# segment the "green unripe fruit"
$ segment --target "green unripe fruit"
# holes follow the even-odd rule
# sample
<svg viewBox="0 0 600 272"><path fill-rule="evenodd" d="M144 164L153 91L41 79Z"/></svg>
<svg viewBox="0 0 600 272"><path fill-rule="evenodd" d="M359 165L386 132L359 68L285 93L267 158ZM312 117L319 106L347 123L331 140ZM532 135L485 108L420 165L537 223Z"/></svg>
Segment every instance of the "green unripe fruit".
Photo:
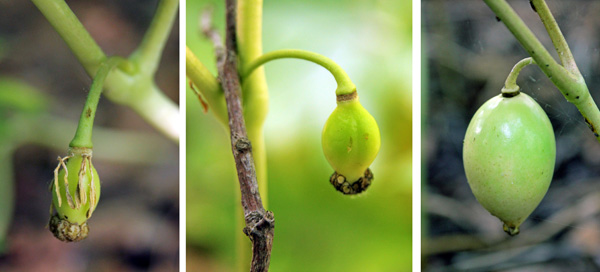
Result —
<svg viewBox="0 0 600 272"><path fill-rule="evenodd" d="M371 172L368 168L375 158L380 148L380 133L376 121L360 103L357 98L346 101L339 101L336 108L328 119L323 129L322 136L322 145L325 157L336 172L331 176L330 181L336 189L345 194L356 194L365 190L370 184L373 177Z"/></svg>
<svg viewBox="0 0 600 272"><path fill-rule="evenodd" d="M82 188L86 195L86 203L75 209L71 208L68 204L68 202L63 181L66 172L62 168L58 175L59 184L59 189L61 200L61 205L58 204L58 197L54 192L53 197L53 204L60 218L65 219L73 223L83 224L88 218L87 214L90 209L91 200L91 192L92 172L93 174L96 200L98 200L100 196L100 182L98 174L92 164L91 171L89 166L83 176L85 178L81 184ZM77 193L79 182L79 171L82 164L82 156L74 156L76 157L69 158L66 164L68 172L69 190L70 194L74 199ZM95 209L95 205L91 210Z"/></svg>
<svg viewBox="0 0 600 272"><path fill-rule="evenodd" d="M540 106L530 97L522 92L513 97L504 97L500 95L489 100L479 108L470 122L464 139L463 158L466 175L471 189L480 204L492 214L504 222L504 230L511 235L519 234L519 226L533 211L545 196L551 181L553 173L556 153L555 140L552 126L547 116Z"/></svg>
<svg viewBox="0 0 600 272"><path fill-rule="evenodd" d="M53 201L52 205L58 214L51 216L49 227L52 232L58 239L69 242L82 240L86 237L89 230L86 222L96 208L100 195L100 182L98 173L91 163L91 158L79 155L75 155L68 159L58 172L57 178L53 183L51 190L53 195ZM65 175L68 182L68 196L65 190ZM58 184L58 191L59 195L57 195L56 184ZM80 169L85 169L81 173ZM81 163L85 160L84 164ZM66 172L64 166L66 166Z"/></svg>

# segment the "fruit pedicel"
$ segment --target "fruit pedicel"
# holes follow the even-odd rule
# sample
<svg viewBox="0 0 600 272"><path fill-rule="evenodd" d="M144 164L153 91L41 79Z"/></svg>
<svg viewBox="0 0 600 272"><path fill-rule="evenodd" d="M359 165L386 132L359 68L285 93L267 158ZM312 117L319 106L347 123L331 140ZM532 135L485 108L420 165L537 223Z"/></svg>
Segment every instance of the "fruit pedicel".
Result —
<svg viewBox="0 0 600 272"><path fill-rule="evenodd" d="M493 215L502 220L504 231L513 236L519 233L519 227L539 204L545 195L552 179L556 154L555 138L552 126L546 114L536 101L526 94L521 92L516 83L516 78L519 72L524 66L535 63L530 57L517 64L508 78L501 94L490 99L479 108L470 122L464 139L463 154L464 167L470 188L480 204Z"/></svg>
<svg viewBox="0 0 600 272"><path fill-rule="evenodd" d="M307 60L326 68L334 77L337 83L336 96L337 106L325 123L322 133L322 146L325 157L335 171L330 178L330 182L336 190L346 195L355 195L363 192L370 186L373 179L373 174L369 167L379 152L380 146L380 134L378 126L375 120L367 110L360 104L356 88L344 70L332 60L321 55L309 51L293 49L283 49L267 53L254 60L244 68L242 73L247 78L255 69L268 62L275 59L292 58Z"/></svg>
<svg viewBox="0 0 600 272"><path fill-rule="evenodd" d="M53 198L50 208L50 219L48 225L49 229L57 239L66 242L76 242L85 239L89 233L89 228L87 221L92 215L97 206L100 196L100 181L99 176L92 163L92 130L97 107L102 90L104 81L111 70L117 65L126 64L127 61L119 57L110 57L101 64L95 76L82 112L75 135L69 145L68 156L58 158L59 162L54 172L54 178L50 188Z"/></svg>

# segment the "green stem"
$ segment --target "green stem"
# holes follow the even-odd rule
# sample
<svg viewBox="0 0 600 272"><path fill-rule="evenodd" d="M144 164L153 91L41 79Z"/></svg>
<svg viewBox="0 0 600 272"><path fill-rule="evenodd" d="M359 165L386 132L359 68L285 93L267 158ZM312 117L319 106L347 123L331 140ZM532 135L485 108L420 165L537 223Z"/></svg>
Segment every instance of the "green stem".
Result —
<svg viewBox="0 0 600 272"><path fill-rule="evenodd" d="M278 50L267 53L254 60L245 66L242 71L242 78L246 78L258 67L272 60L286 58L294 58L306 60L317 64L327 69L334 77L337 83L336 95L345 95L354 93L356 91L356 87L342 68L332 60L322 55L308 51L293 49L281 49L283 50Z"/></svg>
<svg viewBox="0 0 600 272"><path fill-rule="evenodd" d="M569 72L564 67L557 63L546 49L507 2L504 0L484 0L487 4L508 28L536 62L548 77L561 89L566 89L573 82L573 78Z"/></svg>
<svg viewBox="0 0 600 272"><path fill-rule="evenodd" d="M505 0L483 0L508 28L515 37L527 51L546 75L562 93L565 98L576 106L599 142L600 142L600 134L597 132L600 127L600 111L591 97L587 86L583 78L580 74L573 74L555 61L550 54L537 38ZM556 35L550 36L556 38Z"/></svg>
<svg viewBox="0 0 600 272"><path fill-rule="evenodd" d="M104 82L110 71L110 70L125 60L119 57L110 57L100 65L94 78L83 110L80 119L75 135L69 146L72 147L80 147L93 148L92 139L92 134L93 124L98 104L103 88Z"/></svg>
<svg viewBox="0 0 600 272"><path fill-rule="evenodd" d="M131 59L138 64L141 71L146 74L153 75L157 69L161 58L161 54L163 50L176 17L178 9L179 0L162 0L159 4L155 15L138 49L132 54Z"/></svg>
<svg viewBox="0 0 600 272"><path fill-rule="evenodd" d="M178 126L179 110L176 104L163 94L153 82L153 77L142 73L130 74L117 70L106 79L106 87L105 96L115 102L129 106L154 127L175 142L179 141L179 130ZM31 0L37 7L63 39L90 76L94 76L97 70L106 57L104 53L85 29L64 0ZM155 24L167 24L165 16L159 16Z"/></svg>
<svg viewBox="0 0 600 272"><path fill-rule="evenodd" d="M66 43L86 70L89 75L93 75L98 67L106 57L105 55L69 7L64 0L31 0L42 13Z"/></svg>
<svg viewBox="0 0 600 272"><path fill-rule="evenodd" d="M268 111L268 102L269 98L267 84L264 69L260 68L250 76L241 78L244 115L247 130L249 138L253 146L253 155L255 166L258 185L264 208L268 208L268 190L266 155L263 133L263 127ZM263 0L237 0L236 34L237 38L238 69L262 55L262 18ZM237 264L238 271L248 271L251 262L252 250L246 238L242 235L238 235L237 249L238 253ZM244 225L244 216L238 216L241 225Z"/></svg>
<svg viewBox="0 0 600 272"><path fill-rule="evenodd" d="M266 207L268 200L266 196L262 196L268 194L268 189L266 181L267 179L267 162L266 147L264 137L264 131L262 127L259 129L248 129L247 131L249 139L254 139L252 142L253 160L254 158L257 181L263 180L265 182L262 184L258 181L260 191L263 204ZM261 184L265 188L260 188Z"/></svg>
<svg viewBox="0 0 600 272"><path fill-rule="evenodd" d="M268 112L268 103L269 99L266 79L264 69L259 69L250 76L241 78L244 112L244 116L248 134L253 146L253 154L258 184L264 208L268 209L268 186L266 168L266 152L264 148L263 126ZM245 67L247 63L251 62L262 55L262 18L263 0L237 0L236 32L237 37L238 69ZM249 259L251 254L247 254Z"/></svg>
<svg viewBox="0 0 600 272"><path fill-rule="evenodd" d="M224 98L224 94L218 81L198 59L190 49L186 46L186 74L197 88L204 98L212 111L220 122L226 126L228 126L228 115Z"/></svg>
<svg viewBox="0 0 600 272"><path fill-rule="evenodd" d="M237 19L236 24L238 63L238 70L262 55L262 14L263 0L239 0L237 4ZM258 129L262 130L268 111L268 91L264 69L259 69L250 76L241 78L242 88L243 102L246 124L248 130ZM267 197L260 192L264 202ZM264 181L259 180L259 188ZM256 140L251 138L249 139L255 144Z"/></svg>
<svg viewBox="0 0 600 272"><path fill-rule="evenodd" d="M551 39L560 59L562 64L567 70L576 75L580 75L580 73L568 44L548 6L544 0L532 0L531 2L534 7L546 29Z"/></svg>
<svg viewBox="0 0 600 272"><path fill-rule="evenodd" d="M515 65L509 74L505 82L505 84L502 90L503 95L504 94L518 94L520 88L516 83L516 81L521 70L526 66L532 64L536 64L534 60L530 57L529 57L520 61L516 64Z"/></svg>

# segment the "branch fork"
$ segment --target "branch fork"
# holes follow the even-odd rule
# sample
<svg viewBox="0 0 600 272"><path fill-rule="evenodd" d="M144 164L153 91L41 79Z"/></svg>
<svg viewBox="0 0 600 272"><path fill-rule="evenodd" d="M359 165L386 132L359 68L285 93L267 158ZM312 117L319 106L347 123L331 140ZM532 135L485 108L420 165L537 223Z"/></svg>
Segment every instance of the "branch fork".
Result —
<svg viewBox="0 0 600 272"><path fill-rule="evenodd" d="M575 105L594 134L594 135L600 143L600 137L595 128L600 126L600 111L595 102L590 95L587 85L576 64L572 54L564 37L549 8L544 0L531 0L530 3L544 25L551 39L560 59L561 65L554 59L531 30L527 26L519 16L505 0L483 0L504 24L526 50L544 73L561 92L567 101Z"/></svg>

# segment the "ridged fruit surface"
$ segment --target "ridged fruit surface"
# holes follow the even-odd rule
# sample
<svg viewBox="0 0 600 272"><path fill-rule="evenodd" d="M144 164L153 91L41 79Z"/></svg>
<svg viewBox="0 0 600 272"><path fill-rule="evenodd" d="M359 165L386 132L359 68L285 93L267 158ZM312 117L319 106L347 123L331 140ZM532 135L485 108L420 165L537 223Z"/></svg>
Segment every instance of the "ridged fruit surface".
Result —
<svg viewBox="0 0 600 272"><path fill-rule="evenodd" d="M81 224L87 221L87 213L90 208L90 186L92 179L92 172L93 175L96 199L96 204L100 197L100 181L99 176L92 164L91 170L88 168L84 176L83 189L86 194L87 202L78 209L74 209L69 206L65 192L64 180L65 172L62 168L59 172L58 179L60 196L61 198L61 205L58 204L58 196L56 195L54 187L52 188L53 200L53 205L57 212L59 217L72 223ZM79 178L78 175L82 160L82 156L75 156L68 159L66 163L68 174L69 192L75 202L77 186Z"/></svg>

